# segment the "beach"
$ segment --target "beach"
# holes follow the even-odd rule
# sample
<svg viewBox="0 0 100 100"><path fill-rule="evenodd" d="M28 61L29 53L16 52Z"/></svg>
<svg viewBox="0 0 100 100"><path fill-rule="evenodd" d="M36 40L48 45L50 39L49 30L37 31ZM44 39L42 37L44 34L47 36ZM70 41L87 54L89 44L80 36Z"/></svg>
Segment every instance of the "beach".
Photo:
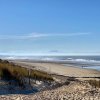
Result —
<svg viewBox="0 0 100 100"><path fill-rule="evenodd" d="M61 87L55 89L49 90L44 91L36 93L36 94L23 95L21 94L17 95L19 94L13 95L15 94L9 95L4 96L6 95L4 95L0 96L0 100L100 100L100 88L98 89L99 88L94 88L91 86L86 82L72 82L68 85L65 85Z"/></svg>
<svg viewBox="0 0 100 100"><path fill-rule="evenodd" d="M34 78L34 77L30 79L30 83L26 83L29 82L29 77L26 78L24 77L27 81L24 84L25 87L24 88L19 86L12 81L12 83L2 80L0 82L1 87L0 88L0 100L5 100L3 99L10 100L80 100L100 100L100 71L98 70L90 69L86 69L82 67L77 66L72 64L66 64L50 62L35 61L29 60L9 60L9 62L5 61L3 64L13 65L13 67L23 67L28 70L30 70L30 74L31 74L33 69L35 71L37 70L43 73L45 72L49 74L45 74L43 75L48 75L54 79L52 81L40 78Z"/></svg>
<svg viewBox="0 0 100 100"><path fill-rule="evenodd" d="M38 62L30 61L22 60L24 61L20 60L12 60L14 61L10 61L12 62L23 67L25 67L29 69L35 69L45 71L51 74L55 74L60 75L74 77L100 77L100 71L99 70L89 69L82 68L75 65L68 64L64 65L59 63L43 62Z"/></svg>

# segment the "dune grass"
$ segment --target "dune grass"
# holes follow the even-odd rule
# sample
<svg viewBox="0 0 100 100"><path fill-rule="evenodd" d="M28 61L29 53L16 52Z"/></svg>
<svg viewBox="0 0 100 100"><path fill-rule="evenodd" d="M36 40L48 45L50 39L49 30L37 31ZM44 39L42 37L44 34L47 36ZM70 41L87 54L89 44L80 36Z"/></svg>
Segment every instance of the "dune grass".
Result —
<svg viewBox="0 0 100 100"><path fill-rule="evenodd" d="M49 81L53 81L53 79L48 73L36 70L31 70L30 77L28 71L27 69L22 67L18 65L16 65L7 61L8 60L1 60L0 58L0 77L3 79L10 80L14 79L19 80L19 79L28 78L28 77L38 80Z"/></svg>
<svg viewBox="0 0 100 100"><path fill-rule="evenodd" d="M90 85L96 88L96 87L100 88L100 79L98 80L90 80L88 81Z"/></svg>

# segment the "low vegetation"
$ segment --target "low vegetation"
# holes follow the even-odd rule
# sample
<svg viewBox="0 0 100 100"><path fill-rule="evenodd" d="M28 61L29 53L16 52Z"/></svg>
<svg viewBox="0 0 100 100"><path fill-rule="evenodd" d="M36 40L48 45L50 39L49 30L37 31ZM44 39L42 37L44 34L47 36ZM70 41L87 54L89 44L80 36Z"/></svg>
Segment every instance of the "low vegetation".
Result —
<svg viewBox="0 0 100 100"><path fill-rule="evenodd" d="M96 87L100 88L100 80L90 80L88 81L90 85L96 88Z"/></svg>
<svg viewBox="0 0 100 100"><path fill-rule="evenodd" d="M26 78L32 78L36 80L49 81L53 81L53 79L48 73L36 70L31 70L30 73L30 75L28 69L22 67L18 65L16 65L7 61L8 60L1 60L0 58L0 77L1 79L10 80L14 80L12 79L22 82L23 79Z"/></svg>

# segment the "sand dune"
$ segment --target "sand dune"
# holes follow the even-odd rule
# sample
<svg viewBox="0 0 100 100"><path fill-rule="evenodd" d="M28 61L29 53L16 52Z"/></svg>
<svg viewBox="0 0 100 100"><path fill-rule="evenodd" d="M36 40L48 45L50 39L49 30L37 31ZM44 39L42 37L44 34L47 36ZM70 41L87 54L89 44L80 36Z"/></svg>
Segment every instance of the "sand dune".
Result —
<svg viewBox="0 0 100 100"><path fill-rule="evenodd" d="M39 92L35 94L25 95L20 95L22 94L18 95L6 95L6 96L4 95L0 96L0 100L100 100L100 89L95 88L91 87L88 83L84 82L73 82L68 85L65 85L61 87L51 90L50 90Z"/></svg>

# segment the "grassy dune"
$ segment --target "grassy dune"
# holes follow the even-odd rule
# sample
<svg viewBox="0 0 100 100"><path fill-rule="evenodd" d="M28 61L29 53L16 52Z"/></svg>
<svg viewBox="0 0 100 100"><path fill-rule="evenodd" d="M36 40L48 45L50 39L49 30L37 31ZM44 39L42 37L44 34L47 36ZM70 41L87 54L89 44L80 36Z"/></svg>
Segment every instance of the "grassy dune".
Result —
<svg viewBox="0 0 100 100"><path fill-rule="evenodd" d="M49 81L53 81L53 79L48 73L36 70L31 70L30 75L29 77L28 70L27 69L22 67L9 62L6 60L1 60L0 58L0 75L1 79L12 80L12 79L21 80L24 78L31 77L29 78L33 78L37 80Z"/></svg>

